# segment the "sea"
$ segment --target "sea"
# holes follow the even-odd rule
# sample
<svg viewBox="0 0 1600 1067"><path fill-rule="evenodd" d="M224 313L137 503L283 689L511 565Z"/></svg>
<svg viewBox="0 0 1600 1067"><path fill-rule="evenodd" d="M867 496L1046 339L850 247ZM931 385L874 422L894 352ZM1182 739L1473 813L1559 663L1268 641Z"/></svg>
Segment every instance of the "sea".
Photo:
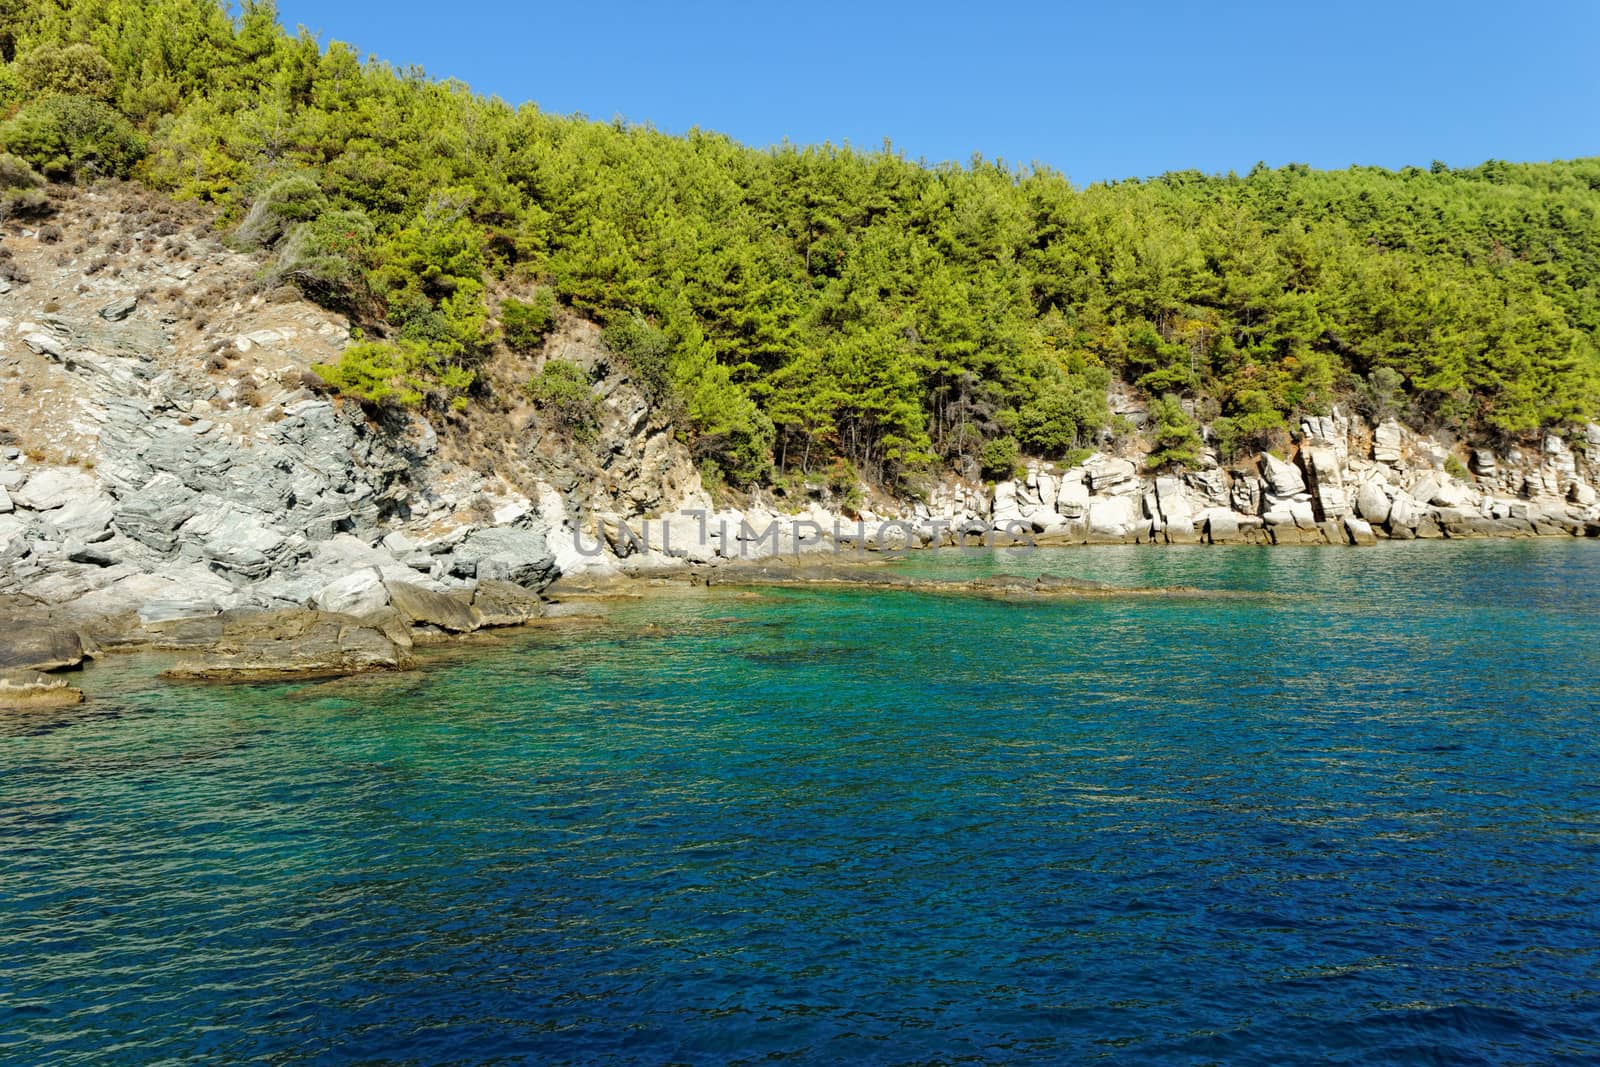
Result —
<svg viewBox="0 0 1600 1067"><path fill-rule="evenodd" d="M1131 547L927 552L890 566L934 578L1050 573L1140 587L1186 586L1241 595L1013 601L884 589L680 587L617 603L606 617L495 633L426 654L423 670L332 681L227 687L162 683L160 656L109 657L81 675L91 700L76 709L0 713L0 1064L167 1064L1600 1064L1600 543L1540 540L1383 544L1376 548Z"/></svg>

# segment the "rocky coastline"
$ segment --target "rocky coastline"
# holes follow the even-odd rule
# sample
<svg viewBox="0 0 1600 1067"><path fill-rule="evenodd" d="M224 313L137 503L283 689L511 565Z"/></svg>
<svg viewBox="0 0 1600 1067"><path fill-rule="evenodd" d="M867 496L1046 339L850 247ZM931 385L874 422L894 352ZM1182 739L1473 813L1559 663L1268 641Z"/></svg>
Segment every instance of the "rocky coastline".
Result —
<svg viewBox="0 0 1600 1067"><path fill-rule="evenodd" d="M849 581L852 562L907 550L967 545L1181 544L1370 545L1387 538L1600 537L1600 424L1573 440L1547 434L1535 445L1473 447L1343 412L1304 419L1288 448L1226 462L1208 451L1197 468L1177 475L1147 471L1136 403L1121 402L1132 432L1073 466L1033 461L1015 478L986 486L948 478L914 501L866 493L853 507L821 489L794 499L763 490L715 502L667 421L605 347L597 326L565 312L537 358L490 367L508 398L548 358L580 365L591 379L601 423L591 440L575 444L542 424L537 411L514 400L478 417L374 416L327 393L310 368L333 359L352 336L349 323L285 290L259 291L256 262L217 243L206 220L117 187L80 192L44 231L15 227L5 236L13 267L0 285L0 620L0 706L55 706L82 698L60 675L96 655L151 647L185 653L174 679L256 680L410 668L415 646L547 618L561 597L614 594L640 578L774 582L749 561L810 561L786 580ZM1033 585L1027 595L1101 595L1107 591ZM1016 596L1002 583L948 592ZM130 240L142 253L109 259L102 250Z"/></svg>

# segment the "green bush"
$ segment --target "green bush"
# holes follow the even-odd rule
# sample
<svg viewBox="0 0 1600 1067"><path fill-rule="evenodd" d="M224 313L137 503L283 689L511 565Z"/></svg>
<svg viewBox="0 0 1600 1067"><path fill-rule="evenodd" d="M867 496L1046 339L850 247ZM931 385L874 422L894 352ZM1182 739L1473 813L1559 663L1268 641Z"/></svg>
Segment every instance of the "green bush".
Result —
<svg viewBox="0 0 1600 1067"><path fill-rule="evenodd" d="M48 200L45 188L45 179L31 168L25 161L13 155L0 153L0 221L12 216L17 216L39 212L47 207Z"/></svg>
<svg viewBox="0 0 1600 1067"><path fill-rule="evenodd" d="M372 223L359 210L335 210L295 226L280 246L269 269L272 280L291 283L308 295L330 306L351 310L362 304L366 295L365 270L370 257L374 233Z"/></svg>
<svg viewBox="0 0 1600 1067"><path fill-rule="evenodd" d="M565 360L551 359L546 361L540 373L524 385L525 391L554 429L577 440L593 440L599 424L598 400L591 389L588 375L580 366Z"/></svg>
<svg viewBox="0 0 1600 1067"><path fill-rule="evenodd" d="M1155 422L1156 437L1146 463L1153 469L1181 468L1193 465L1199 458L1201 443L1196 424L1184 409L1181 400L1173 394L1169 393L1150 404L1150 413Z"/></svg>
<svg viewBox="0 0 1600 1067"><path fill-rule="evenodd" d="M635 381L652 401L661 401L670 395L672 379L671 361L672 343L668 334L635 313L610 325L604 330L603 338L608 347L624 360Z"/></svg>
<svg viewBox="0 0 1600 1067"><path fill-rule="evenodd" d="M340 393L374 407L394 406L408 408L420 407L426 396L428 383L424 376L427 369L427 355L424 346L406 342L359 341L351 344L344 350L338 363L314 365L313 370Z"/></svg>
<svg viewBox="0 0 1600 1067"><path fill-rule="evenodd" d="M0 127L0 149L20 157L49 177L66 179L80 176L125 177L146 152L145 142L126 118L101 101L83 96L57 95L25 105L11 120Z"/></svg>
<svg viewBox="0 0 1600 1067"><path fill-rule="evenodd" d="M270 185L258 196L234 235L235 241L244 248L259 248L272 245L297 224L315 219L327 209L328 201L314 177L302 172L281 178ZM367 242L371 240L371 226L367 224Z"/></svg>
<svg viewBox="0 0 1600 1067"><path fill-rule="evenodd" d="M18 80L23 91L31 97L41 97L53 94L64 94L107 100L113 95L115 84L114 72L109 62L94 46L83 42L64 46L45 44L31 51L18 62Z"/></svg>
<svg viewBox="0 0 1600 1067"><path fill-rule="evenodd" d="M980 454L980 463L984 477L997 481L1005 481L1017 476L1021 468L1021 453L1019 443L1015 437L1007 435L1002 437L991 439L984 444Z"/></svg>
<svg viewBox="0 0 1600 1067"><path fill-rule="evenodd" d="M506 341L514 349L525 352L533 350L540 344L553 326L555 307L555 292L547 288L539 288L534 291L533 298L527 302L508 297L501 303L500 316Z"/></svg>

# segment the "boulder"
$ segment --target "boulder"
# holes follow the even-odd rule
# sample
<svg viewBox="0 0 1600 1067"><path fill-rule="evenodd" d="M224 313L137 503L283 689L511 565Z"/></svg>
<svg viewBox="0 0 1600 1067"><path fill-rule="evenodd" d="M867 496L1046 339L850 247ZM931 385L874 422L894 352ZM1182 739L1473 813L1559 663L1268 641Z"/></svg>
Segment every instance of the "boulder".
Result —
<svg viewBox="0 0 1600 1067"><path fill-rule="evenodd" d="M127 296L113 301L99 309L99 315L105 320L111 322L119 322L129 317L137 307L137 298L133 296Z"/></svg>
<svg viewBox="0 0 1600 1067"><path fill-rule="evenodd" d="M1261 473L1271 493L1279 497L1291 497L1306 491L1305 481L1299 469L1293 464L1279 459L1269 453L1262 453L1260 457Z"/></svg>
<svg viewBox="0 0 1600 1067"><path fill-rule="evenodd" d="M519 528L488 528L475 531L464 539L452 554L451 572L463 577L507 581L536 591L545 588L558 575L555 558L548 549L544 534L538 530Z"/></svg>
<svg viewBox="0 0 1600 1067"><path fill-rule="evenodd" d="M1138 470L1132 461L1113 457L1104 457L1098 461L1086 466L1086 476L1090 489L1095 493L1102 493L1133 482Z"/></svg>
<svg viewBox="0 0 1600 1067"><path fill-rule="evenodd" d="M436 626L443 630L460 633L473 631L482 627L482 616L473 608L471 596L463 591L438 592L405 582L385 582L393 608L414 623Z"/></svg>
<svg viewBox="0 0 1600 1067"><path fill-rule="evenodd" d="M1403 431L1399 424L1393 420L1387 420L1376 427L1373 438L1372 458L1377 462L1393 465L1400 463L1403 440Z"/></svg>
<svg viewBox="0 0 1600 1067"><path fill-rule="evenodd" d="M472 606L477 612L483 626L508 626L519 625L541 617L545 609L543 601L535 594L523 587L512 583L494 580L481 581L473 594Z"/></svg>
<svg viewBox="0 0 1600 1067"><path fill-rule="evenodd" d="M182 680L245 681L335 676L378 670L410 669L414 664L410 651L387 634L381 621L359 619L348 615L299 610L231 616L224 621L220 635L206 654L164 672L163 677Z"/></svg>
<svg viewBox="0 0 1600 1067"><path fill-rule="evenodd" d="M1222 509L1212 509L1206 512L1205 528L1207 540L1212 544L1228 544L1242 541L1238 518L1233 512Z"/></svg>
<svg viewBox="0 0 1600 1067"><path fill-rule="evenodd" d="M81 665L84 659L84 650L78 633L71 629L40 625L36 622L24 620L0 621L0 672L45 672L73 668Z"/></svg>
<svg viewBox="0 0 1600 1067"><path fill-rule="evenodd" d="M1365 481L1359 488L1356 498L1356 510L1360 518L1370 523L1383 523L1388 521L1393 506L1388 494L1384 492L1383 488L1377 481Z"/></svg>
<svg viewBox="0 0 1600 1067"><path fill-rule="evenodd" d="M1350 543L1359 546L1375 545L1377 540L1373 527L1369 522L1346 514L1343 520L1345 533Z"/></svg>
<svg viewBox="0 0 1600 1067"><path fill-rule="evenodd" d="M70 539L88 543L104 540L111 536L110 526L115 514L115 502L108 496L98 493L72 499L63 506L48 513L45 521L57 537L64 540Z"/></svg>
<svg viewBox="0 0 1600 1067"><path fill-rule="evenodd" d="M1130 496L1113 496L1092 499L1087 511L1087 523L1091 537L1120 539L1130 532L1137 520L1138 500Z"/></svg>
<svg viewBox="0 0 1600 1067"><path fill-rule="evenodd" d="M367 615L381 610L390 604L390 594L379 573L372 569L366 569L327 583L313 595L312 602L318 610L356 616Z"/></svg>

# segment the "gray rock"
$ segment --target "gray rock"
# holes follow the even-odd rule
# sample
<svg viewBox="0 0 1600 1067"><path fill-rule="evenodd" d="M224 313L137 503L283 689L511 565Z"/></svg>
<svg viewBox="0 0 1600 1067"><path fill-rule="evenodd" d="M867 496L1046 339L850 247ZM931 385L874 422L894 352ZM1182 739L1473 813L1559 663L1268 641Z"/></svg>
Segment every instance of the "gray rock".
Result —
<svg viewBox="0 0 1600 1067"><path fill-rule="evenodd" d="M66 547L66 556L71 562L103 568L113 566L117 563L116 559L106 551L96 546L79 543L69 542Z"/></svg>
<svg viewBox="0 0 1600 1067"><path fill-rule="evenodd" d="M546 609L540 598L521 586L506 582L491 580L480 583L473 596L472 606L478 613L483 626L506 626L519 625L541 617Z"/></svg>
<svg viewBox="0 0 1600 1067"><path fill-rule="evenodd" d="M4 487L0 485L0 514L4 514L11 513L14 509L14 505L9 495Z"/></svg>
<svg viewBox="0 0 1600 1067"><path fill-rule="evenodd" d="M396 641L381 620L365 620L338 614L299 610L235 616L222 621L220 636L204 658L189 661L164 672L164 677L184 680L239 681L335 676L379 670L410 669L414 664L409 648Z"/></svg>
<svg viewBox="0 0 1600 1067"><path fill-rule="evenodd" d="M1375 430L1373 440L1373 459L1378 462L1392 465L1400 463L1403 440L1403 430L1397 422L1389 420L1378 425Z"/></svg>
<svg viewBox="0 0 1600 1067"><path fill-rule="evenodd" d="M109 496L97 494L71 500L59 509L49 512L46 519L47 526L57 537L91 543L107 539L111 536L109 528L114 516L115 503Z"/></svg>
<svg viewBox="0 0 1600 1067"><path fill-rule="evenodd" d="M537 590L545 588L558 574L554 556L548 549L543 533L534 529L511 528L491 528L474 531L452 553L451 571L463 577L475 577L479 580L501 580Z"/></svg>
<svg viewBox="0 0 1600 1067"><path fill-rule="evenodd" d="M1278 497L1291 497L1305 492L1307 487L1300 471L1294 464L1283 461L1268 453L1260 453L1261 474L1271 492Z"/></svg>
<svg viewBox="0 0 1600 1067"><path fill-rule="evenodd" d="M1377 539L1372 525L1366 521L1347 514L1343 520L1344 529L1349 542L1354 545L1363 546L1376 544Z"/></svg>
<svg viewBox="0 0 1600 1067"><path fill-rule="evenodd" d="M386 583L394 610L415 623L432 625L451 632L469 632L482 627L482 618L474 607L470 595L459 592L438 592L408 583L391 581Z"/></svg>
<svg viewBox="0 0 1600 1067"><path fill-rule="evenodd" d="M1377 482L1369 481L1363 483L1357 493L1356 510L1360 517L1370 523L1383 523L1388 521L1392 507L1390 499Z"/></svg>
<svg viewBox="0 0 1600 1067"><path fill-rule="evenodd" d="M205 597L173 597L148 601L138 608L137 614L141 623L148 626L220 615L222 608L216 600Z"/></svg>
<svg viewBox="0 0 1600 1067"><path fill-rule="evenodd" d="M22 487L10 494L16 505L36 511L48 511L63 507L73 501L91 497L99 492L98 480L85 472L70 468L50 468L33 474Z"/></svg>
<svg viewBox="0 0 1600 1067"><path fill-rule="evenodd" d="M47 672L80 666L84 659L84 651L80 637L75 630L38 624L36 620L0 620L0 672Z"/></svg>
<svg viewBox="0 0 1600 1067"><path fill-rule="evenodd" d="M129 317L137 307L137 297L127 296L113 301L100 309L99 314L102 318L110 322L119 322Z"/></svg>
<svg viewBox="0 0 1600 1067"><path fill-rule="evenodd" d="M381 610L390 604L390 594L379 573L372 568L351 574L323 586L312 598L316 607L323 611L359 616L367 615Z"/></svg>
<svg viewBox="0 0 1600 1067"><path fill-rule="evenodd" d="M36 354L45 355L58 359L65 358L66 348L60 340L48 334L40 332L27 334L23 338L23 343Z"/></svg>

